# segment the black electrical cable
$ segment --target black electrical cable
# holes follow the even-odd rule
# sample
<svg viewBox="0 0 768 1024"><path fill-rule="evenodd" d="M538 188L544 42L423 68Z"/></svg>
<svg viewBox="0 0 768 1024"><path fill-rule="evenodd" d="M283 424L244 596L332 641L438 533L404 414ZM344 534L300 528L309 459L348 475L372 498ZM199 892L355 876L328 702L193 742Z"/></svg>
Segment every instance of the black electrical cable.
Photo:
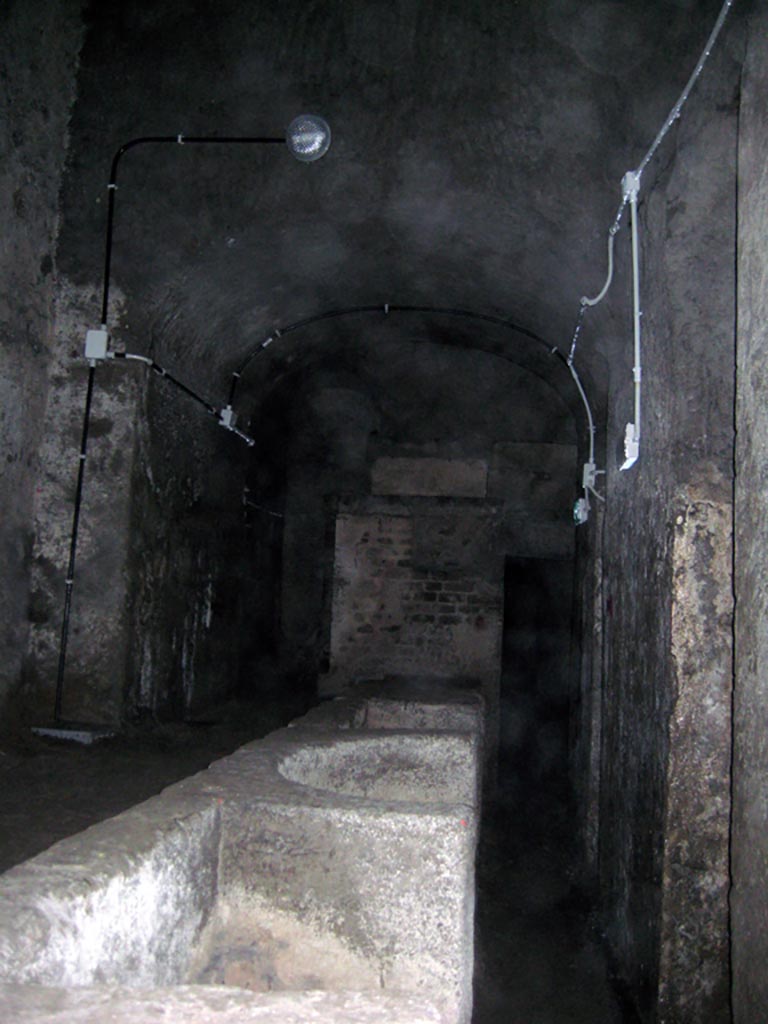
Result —
<svg viewBox="0 0 768 1024"><path fill-rule="evenodd" d="M95 362L90 362L83 422L71 536L68 567L65 588L65 597L57 673L54 712L54 721L58 723L61 719L64 675L67 649L77 547L78 530L82 501L82 493L89 432L90 414L93 394L95 373Z"/></svg>
<svg viewBox="0 0 768 1024"><path fill-rule="evenodd" d="M561 351L533 331L514 322L510 319L460 308L448 307L390 304L383 305L378 304L344 308L329 311L296 321L284 327L276 328L272 334L249 353L240 366L232 375L229 396L229 406L233 405L239 381L254 359L277 339L298 330L326 320L364 314L414 313L451 316L490 323L513 331L530 339L547 349L549 354L558 358L567 367L569 363Z"/></svg>
<svg viewBox="0 0 768 1024"><path fill-rule="evenodd" d="M294 322L281 329L276 329L273 336L249 353L238 371L233 374L230 390L230 408L233 403L239 379L259 352L278 337L322 321L350 315L382 313L416 313L452 316L490 323L512 330L544 346L552 356L557 356L567 368L568 362L561 352L533 332L504 318L457 308L388 304L384 306L362 306L330 311ZM107 330L118 169L121 158L129 150L142 144L240 144L286 144L283 137L189 136L179 134L174 136L147 136L134 138L118 148L112 160L108 185L108 201L101 316L102 329ZM95 361L90 363L72 529L57 677L54 719L60 721L66 658L84 474L95 371ZM219 410L151 359L143 357L154 372L165 378L203 407L218 420ZM127 353L113 353L117 358L131 358Z"/></svg>
<svg viewBox="0 0 768 1024"><path fill-rule="evenodd" d="M126 360L137 360L149 366L152 371L172 384L200 405L204 407L206 411L219 420L219 409L210 403L188 386L181 381L159 364L149 357L138 357L122 352L112 353L112 358Z"/></svg>

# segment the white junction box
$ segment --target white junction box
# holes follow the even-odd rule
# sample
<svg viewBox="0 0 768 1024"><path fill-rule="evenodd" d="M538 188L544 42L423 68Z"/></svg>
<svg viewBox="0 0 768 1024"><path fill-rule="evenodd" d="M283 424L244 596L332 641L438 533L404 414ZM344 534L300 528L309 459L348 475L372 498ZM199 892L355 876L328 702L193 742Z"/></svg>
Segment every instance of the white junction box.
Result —
<svg viewBox="0 0 768 1024"><path fill-rule="evenodd" d="M103 359L107 357L109 335L107 329L87 330L85 345L85 358L91 360Z"/></svg>

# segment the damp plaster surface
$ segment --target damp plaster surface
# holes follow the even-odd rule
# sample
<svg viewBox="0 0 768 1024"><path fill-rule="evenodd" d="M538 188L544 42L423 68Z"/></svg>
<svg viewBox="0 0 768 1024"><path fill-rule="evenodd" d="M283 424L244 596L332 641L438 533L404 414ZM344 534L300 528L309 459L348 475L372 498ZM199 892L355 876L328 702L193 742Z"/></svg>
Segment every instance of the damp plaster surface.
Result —
<svg viewBox="0 0 768 1024"><path fill-rule="evenodd" d="M736 643L733 849L731 910L732 914L734 1019L739 1024L751 1024L768 1016L768 977L764 968L768 954L768 899L765 892L768 875L768 840L765 835L768 812L768 634L768 590L766 586L766 501L768 497L768 422L765 399L766 361L766 317L768 313L768 255L765 242L768 225L768 177L764 160L765 144L764 98L768 87L767 58L768 19L764 8L756 4L750 22L750 34L743 80L739 151L738 326L736 484L735 499Z"/></svg>
<svg viewBox="0 0 768 1024"><path fill-rule="evenodd" d="M62 705L64 719L119 724L123 709L123 683L129 647L129 547L135 431L139 407L140 381L134 367L110 364L99 367L90 418L84 473L87 480L81 505ZM82 323L94 296L59 278L55 314L58 348L51 362L49 393L34 501L35 540L31 566L30 627L24 687L26 705L52 713L60 650L65 584L68 572L88 370L82 354Z"/></svg>
<svg viewBox="0 0 768 1024"><path fill-rule="evenodd" d="M17 695L27 640L30 584L29 573L34 535L32 512L36 476L41 464L40 450L52 359L59 346L53 327L53 306L57 271L55 247L59 229L59 193L63 164L69 140L69 116L75 96L75 74L83 31L79 0L54 4L13 2L4 5L0 17L3 74L0 83L0 272L3 284L0 296L0 482L2 509L0 517L0 552L4 572L0 599L0 715L9 710L8 699Z"/></svg>

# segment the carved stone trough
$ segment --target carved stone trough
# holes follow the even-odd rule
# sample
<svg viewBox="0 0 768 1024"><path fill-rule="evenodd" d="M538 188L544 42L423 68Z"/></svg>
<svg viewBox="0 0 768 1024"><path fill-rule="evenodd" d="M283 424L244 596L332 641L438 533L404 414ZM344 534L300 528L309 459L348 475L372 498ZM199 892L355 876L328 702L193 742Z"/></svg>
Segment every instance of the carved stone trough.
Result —
<svg viewBox="0 0 768 1024"><path fill-rule="evenodd" d="M479 811L482 711L478 698L408 701L376 697L336 700L165 790L158 796L70 838L0 876L0 1018L31 1024L71 1021L151 1021L162 1006L163 1021L294 1021L399 1021L468 1024L471 1014L475 850Z"/></svg>

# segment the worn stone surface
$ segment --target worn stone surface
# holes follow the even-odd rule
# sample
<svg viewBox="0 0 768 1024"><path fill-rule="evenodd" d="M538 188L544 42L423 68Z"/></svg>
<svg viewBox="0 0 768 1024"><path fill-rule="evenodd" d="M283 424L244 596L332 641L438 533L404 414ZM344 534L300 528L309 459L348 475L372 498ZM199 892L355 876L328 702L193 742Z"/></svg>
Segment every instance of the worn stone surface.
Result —
<svg viewBox="0 0 768 1024"><path fill-rule="evenodd" d="M59 344L53 331L53 303L57 270L55 249L59 226L59 192L68 138L70 110L75 97L75 74L83 31L80 0L18 2L14 0L0 10L0 62L4 70L0 82L0 336L0 555L4 580L0 593L0 717L18 711L8 703L18 692L31 617L29 572L34 534L32 514L35 479L40 463L39 448L43 435L50 361Z"/></svg>
<svg viewBox="0 0 768 1024"><path fill-rule="evenodd" d="M209 799L169 792L53 846L50 850L5 873L0 882L0 944L2 981L68 986L103 984L149 987L182 982L190 967L195 943L214 908L217 891L220 831L218 805Z"/></svg>
<svg viewBox="0 0 768 1024"><path fill-rule="evenodd" d="M729 998L729 862L733 597L728 585L732 563L732 504L691 500L676 516L673 549L673 592L671 634L673 670L663 856L658 1021L712 1022L727 1019Z"/></svg>
<svg viewBox="0 0 768 1024"><path fill-rule="evenodd" d="M481 752L478 715L473 730L451 731L339 729L337 709L328 705L328 727L304 726L300 723L252 743L141 805L53 846L49 851L7 872L0 881L0 981L72 987L94 985L148 988L191 981L268 992L279 989L388 991L423 996L439 1007L442 1021L467 1024L471 1011L475 850L477 838Z"/></svg>
<svg viewBox="0 0 768 1024"><path fill-rule="evenodd" d="M474 803L476 799L476 780L477 746L468 735L440 735L433 738L406 734L355 740L347 743L336 741L332 747L306 746L281 760L277 770L286 779L312 788L384 801L413 801L429 803Z"/></svg>
<svg viewBox="0 0 768 1024"><path fill-rule="evenodd" d="M255 986L284 965L274 985L283 985L297 970L307 972L324 987L341 974L344 985L420 992L435 999L452 1020L468 1021L471 1007L473 886L481 756L477 739L466 733L344 733L344 742L296 727L217 764L207 774L206 785L223 797L224 832L219 917L208 936L214 958L231 923L236 932L249 917L264 923L265 930L249 975ZM301 950L321 945L325 934L338 954L324 962L316 956L307 961ZM268 951L279 948L295 951L279 960ZM349 756L361 762L354 771Z"/></svg>
<svg viewBox="0 0 768 1024"><path fill-rule="evenodd" d="M325 702L312 709L291 725L329 730L336 729L408 730L469 732L483 738L483 698L474 690L455 686L449 682L413 677L391 677L384 682L361 684L355 688L354 696L337 697L331 702ZM383 689L388 696L380 696Z"/></svg>
<svg viewBox="0 0 768 1024"><path fill-rule="evenodd" d="M768 295L768 172L766 168L764 100L768 86L768 15L763 4L752 7L746 66L743 79L739 142L738 332L735 535L736 649L732 891L733 991L734 1020L739 1024L749 1024L768 1018L768 974L763 968L768 959L768 854L768 660L768 588L766 504L768 500L768 414L766 406Z"/></svg>
<svg viewBox="0 0 768 1024"><path fill-rule="evenodd" d="M369 699L366 704L365 726L370 729L403 728L407 727L426 730L438 730L442 729L473 732L482 735L482 704L476 696L467 694L463 700L460 698L442 703L413 700L401 701L378 698Z"/></svg>
<svg viewBox="0 0 768 1024"><path fill-rule="evenodd" d="M476 825L470 808L401 810L394 805L360 812L350 807L327 808L254 802L246 824L225 848L222 882L222 903L236 914L263 915L276 939L288 942L293 934L295 955L301 958L305 932L335 935L352 954L348 985L411 991L433 998L455 1021L468 1021L471 1003L473 890L471 878ZM301 930L280 928L280 916L303 923Z"/></svg>
<svg viewBox="0 0 768 1024"><path fill-rule="evenodd" d="M411 996L353 992L276 992L258 995L239 989L187 985L141 992L119 989L63 989L11 986L0 986L0 1011L19 1024L99 1024L106 1020L119 1024L152 1024L159 1020L177 1024L305 1024L445 1024L447 1018L427 1000Z"/></svg>

